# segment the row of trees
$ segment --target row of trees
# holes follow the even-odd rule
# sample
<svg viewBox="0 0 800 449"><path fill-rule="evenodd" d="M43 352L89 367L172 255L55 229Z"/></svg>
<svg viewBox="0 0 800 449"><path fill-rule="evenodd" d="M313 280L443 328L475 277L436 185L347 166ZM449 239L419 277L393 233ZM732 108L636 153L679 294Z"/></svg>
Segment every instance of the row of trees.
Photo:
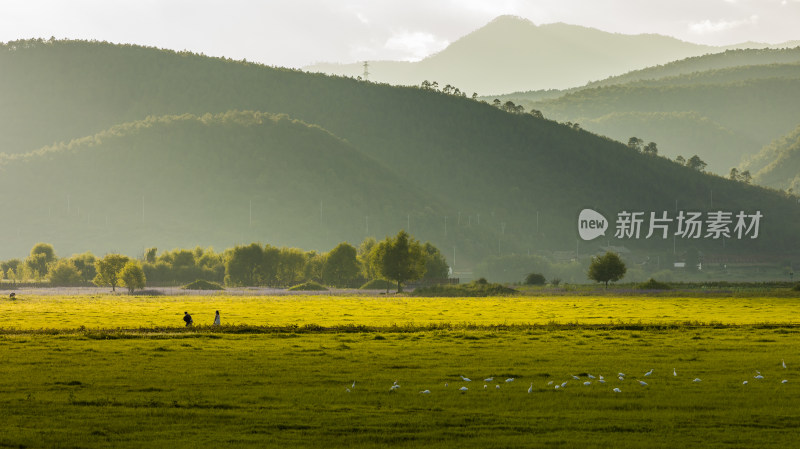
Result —
<svg viewBox="0 0 800 449"><path fill-rule="evenodd" d="M125 286L132 292L136 289L142 289L145 285L145 276L140 262L118 254L110 254L99 260L89 253L74 255L69 258L57 258L53 246L47 243L38 243L32 248L28 257L24 260L12 259L0 262L0 281L4 278L14 283L29 281L48 281L51 285L64 286L86 285L92 283L99 286L111 286L113 291L118 286Z"/></svg>
<svg viewBox="0 0 800 449"><path fill-rule="evenodd" d="M269 245L263 246L257 243L231 248L224 258L224 284L235 286L256 285L286 287L302 282L313 281L336 287L356 287L369 281L379 279L396 282L400 292L403 283L423 278L432 279L448 277L448 265L442 254L431 243L422 244L401 230L396 236L387 238L379 242L372 238L365 239L357 248L344 241L327 253L319 254L313 251L305 253L293 248L276 248Z"/></svg>
<svg viewBox="0 0 800 449"><path fill-rule="evenodd" d="M654 156L658 156L658 148L656 142L650 142L645 145L643 140L634 136L628 140L627 146L633 150L647 155ZM701 172L706 168L707 163L698 156L696 154L687 160L679 154L674 161L679 164ZM733 176L733 168L732 172L731 179L735 179Z"/></svg>
<svg viewBox="0 0 800 449"><path fill-rule="evenodd" d="M396 282L399 291L404 283L422 278L445 278L449 275L447 262L437 248L429 243L422 244L402 230L396 236L377 241L373 238L365 239L357 248L344 241L327 253L258 244L239 245L217 254L212 248L177 249L159 254L157 248L147 248L141 260L133 260L123 255L109 254L99 259L89 253L58 259L51 244L37 243L26 260L14 259L0 262L3 277L11 281L38 281L60 286L72 286L92 284L111 287L124 286L131 290L144 288L146 280L152 285L178 285L200 280L222 283L232 286L254 286L287 287L310 281L337 287L357 287L369 281L379 279Z"/></svg>
<svg viewBox="0 0 800 449"><path fill-rule="evenodd" d="M440 91L438 82L436 81L431 82L425 79L420 85L420 89L425 90L431 90L454 96L467 97L466 92L462 91L458 88L449 84L445 85ZM504 103L499 99L494 99L491 104L495 107L509 113L516 114L521 114L525 113L525 109L523 105L518 105L509 100ZM530 109L529 114L538 118L544 118L542 112L536 109ZM477 101L478 99L478 94L474 92L473 93L470 98Z"/></svg>

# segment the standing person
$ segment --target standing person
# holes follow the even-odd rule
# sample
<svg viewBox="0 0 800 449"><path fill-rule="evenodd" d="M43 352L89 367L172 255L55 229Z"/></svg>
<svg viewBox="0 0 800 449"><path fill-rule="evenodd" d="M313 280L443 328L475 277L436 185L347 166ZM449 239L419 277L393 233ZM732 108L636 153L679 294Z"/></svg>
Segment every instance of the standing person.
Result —
<svg viewBox="0 0 800 449"><path fill-rule="evenodd" d="M193 322L191 315L186 311L184 316L183 319L185 321L186 325L186 327L188 327L192 326Z"/></svg>
<svg viewBox="0 0 800 449"><path fill-rule="evenodd" d="M221 322L219 311L217 309L215 316L213 324L215 326L220 326Z"/></svg>

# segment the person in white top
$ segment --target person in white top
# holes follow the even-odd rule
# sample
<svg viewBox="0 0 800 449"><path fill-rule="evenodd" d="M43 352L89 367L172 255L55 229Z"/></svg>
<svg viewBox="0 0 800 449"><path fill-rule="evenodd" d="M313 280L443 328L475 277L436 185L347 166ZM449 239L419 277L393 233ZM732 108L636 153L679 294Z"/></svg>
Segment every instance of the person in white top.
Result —
<svg viewBox="0 0 800 449"><path fill-rule="evenodd" d="M216 311L216 312L213 324L214 326L218 326L221 324L220 321L220 316L219 311Z"/></svg>

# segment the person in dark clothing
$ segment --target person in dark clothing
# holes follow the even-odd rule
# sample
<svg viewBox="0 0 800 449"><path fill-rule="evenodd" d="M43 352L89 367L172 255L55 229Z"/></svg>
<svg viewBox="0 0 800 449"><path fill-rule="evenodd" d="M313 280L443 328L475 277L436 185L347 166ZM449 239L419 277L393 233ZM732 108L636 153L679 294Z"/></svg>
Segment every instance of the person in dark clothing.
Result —
<svg viewBox="0 0 800 449"><path fill-rule="evenodd" d="M193 321L191 315L186 311L184 316L183 319L185 322L187 327L191 326L193 323Z"/></svg>

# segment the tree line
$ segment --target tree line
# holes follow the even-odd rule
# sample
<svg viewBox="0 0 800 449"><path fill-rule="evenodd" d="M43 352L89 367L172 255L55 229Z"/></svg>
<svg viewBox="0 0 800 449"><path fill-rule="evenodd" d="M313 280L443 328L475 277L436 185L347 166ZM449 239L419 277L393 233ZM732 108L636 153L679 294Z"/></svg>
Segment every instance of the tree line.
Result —
<svg viewBox="0 0 800 449"><path fill-rule="evenodd" d="M356 247L344 241L326 253L254 243L238 245L218 253L212 248L176 249L159 253L157 248L147 248L140 260L117 254L108 254L99 259L89 252L58 259L52 244L36 243L27 258L0 261L0 278L12 283L23 282L44 282L54 286L74 286L91 285L116 287L121 286L132 292L146 286L182 285L198 280L203 280L233 286L289 287L306 282L314 282L338 288L354 288L375 280L392 281L400 292L404 283L420 279L447 279L449 267L442 253L429 242L421 243L404 231L380 241L369 237Z"/></svg>

